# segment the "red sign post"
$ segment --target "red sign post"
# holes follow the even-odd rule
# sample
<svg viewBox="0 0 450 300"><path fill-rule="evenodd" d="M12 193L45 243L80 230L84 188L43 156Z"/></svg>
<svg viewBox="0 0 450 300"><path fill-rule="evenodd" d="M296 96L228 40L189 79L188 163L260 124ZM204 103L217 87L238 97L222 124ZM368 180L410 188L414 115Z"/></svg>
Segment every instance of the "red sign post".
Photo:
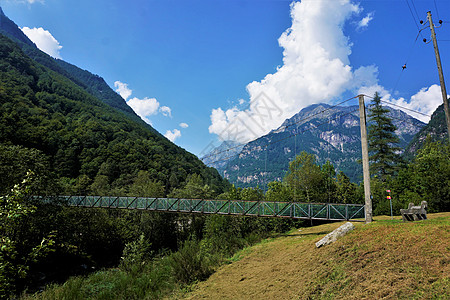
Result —
<svg viewBox="0 0 450 300"><path fill-rule="evenodd" d="M393 220L393 215L392 204L391 193L390 195L391 191L390 189L386 190L386 192L390 194L387 196L388 201L389 199L390 201L391 216L391 220Z"/></svg>

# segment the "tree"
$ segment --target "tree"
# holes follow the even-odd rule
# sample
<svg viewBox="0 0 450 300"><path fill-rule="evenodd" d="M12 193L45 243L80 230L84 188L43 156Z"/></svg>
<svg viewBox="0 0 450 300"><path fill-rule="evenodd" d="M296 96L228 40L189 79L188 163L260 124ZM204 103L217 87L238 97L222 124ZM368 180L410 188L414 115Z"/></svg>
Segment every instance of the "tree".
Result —
<svg viewBox="0 0 450 300"><path fill-rule="evenodd" d="M401 149L396 145L399 141L398 137L395 134L396 127L387 115L389 113L389 109L383 108L381 104L381 99L378 93L376 93L370 105L369 116L371 123L368 128L369 152L369 159L371 163L370 170L372 175L376 175L383 181L396 173L397 166L401 161L400 156L397 152Z"/></svg>
<svg viewBox="0 0 450 300"><path fill-rule="evenodd" d="M450 211L450 146L436 142L432 142L431 138L427 138L425 144L419 151L413 162L407 166L408 168L399 173L396 183L399 195L402 200L403 209L409 202L413 202L417 205L424 200L428 202L428 212Z"/></svg>
<svg viewBox="0 0 450 300"><path fill-rule="evenodd" d="M289 169L285 179L288 185L294 194L294 201L320 202L322 197L324 186L324 180L321 168L316 163L316 159L313 154L309 154L304 151L294 159L289 165Z"/></svg>
<svg viewBox="0 0 450 300"><path fill-rule="evenodd" d="M20 228L27 219L28 216L36 212L36 207L28 203L27 199L31 191L33 173L29 172L21 184L16 184L7 196L0 196L0 298L6 298L15 292L19 281L27 277L31 264L43 259L52 250L54 244L53 233L46 237L42 238L40 244L34 245L25 244L21 236L21 232Z"/></svg>
<svg viewBox="0 0 450 300"><path fill-rule="evenodd" d="M175 189L170 193L170 197L182 198L199 199L213 199L214 192L209 185L205 184L202 177L196 174L193 174L187 177L186 185L182 188Z"/></svg>
<svg viewBox="0 0 450 300"><path fill-rule="evenodd" d="M165 193L164 189L164 185L160 182L150 179L149 171L140 170L137 176L134 181L133 185L130 188L130 196L141 197L163 197Z"/></svg>
<svg viewBox="0 0 450 300"><path fill-rule="evenodd" d="M291 201L291 196L289 192L289 190L286 184L278 181L268 182L268 189L266 193L265 197L267 201L276 201L287 202Z"/></svg>
<svg viewBox="0 0 450 300"><path fill-rule="evenodd" d="M337 202L340 203L349 204L353 203L358 203L364 198L357 194L357 186L356 184L351 182L349 178L342 171L338 173L336 181L337 185Z"/></svg>
<svg viewBox="0 0 450 300"><path fill-rule="evenodd" d="M336 172L334 167L328 159L327 162L321 166L322 173L325 186L324 185L326 196L326 202L331 203L336 202L337 200L336 194L337 190L336 177Z"/></svg>

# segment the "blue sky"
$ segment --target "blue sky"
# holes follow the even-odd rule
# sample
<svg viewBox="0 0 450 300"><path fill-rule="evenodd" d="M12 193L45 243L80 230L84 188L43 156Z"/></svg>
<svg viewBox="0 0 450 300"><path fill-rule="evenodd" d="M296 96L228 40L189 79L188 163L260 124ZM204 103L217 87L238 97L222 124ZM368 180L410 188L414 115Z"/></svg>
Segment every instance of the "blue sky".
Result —
<svg viewBox="0 0 450 300"><path fill-rule="evenodd" d="M335 103L361 93L372 95L376 91L380 92L384 100L429 114L441 103L438 74L432 44L425 44L422 39L430 39L430 29L424 29L417 40L419 18L426 20L426 11L431 11L435 22L440 18L445 22L437 31L445 79L450 78L450 0L413 1L409 0L386 1L314 0L298 2L271 0L212 0L154 1L52 0L0 0L0 4L6 14L21 27L23 31L48 53L103 77L112 88L118 91L139 114L156 129L190 152L200 155L212 146L218 146L221 139L236 139L242 142L249 141L279 126L282 122L307 105L320 102ZM239 136L231 130L232 126L239 126ZM406 62L408 67L402 71L402 67Z"/></svg>

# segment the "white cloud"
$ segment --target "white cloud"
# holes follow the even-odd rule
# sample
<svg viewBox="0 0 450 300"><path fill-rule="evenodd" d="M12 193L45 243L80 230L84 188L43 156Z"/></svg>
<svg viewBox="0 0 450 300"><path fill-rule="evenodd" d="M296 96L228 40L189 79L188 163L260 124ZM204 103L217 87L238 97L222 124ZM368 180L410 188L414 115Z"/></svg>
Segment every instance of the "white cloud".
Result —
<svg viewBox="0 0 450 300"><path fill-rule="evenodd" d="M182 128L187 128L190 126L186 123L181 123L178 125Z"/></svg>
<svg viewBox="0 0 450 300"><path fill-rule="evenodd" d="M55 58L61 59L60 51L62 47L58 41L54 38L50 32L41 28L35 28L23 27L21 29L28 38L33 42L34 42L39 49L44 52ZM30 1L28 2L32 3L35 1Z"/></svg>
<svg viewBox="0 0 450 300"><path fill-rule="evenodd" d="M160 110L163 115L167 117L171 117L171 111L170 107L165 106L161 106Z"/></svg>
<svg viewBox="0 0 450 300"><path fill-rule="evenodd" d="M152 126L152 123L149 117L156 114L160 112L167 117L171 117L171 108L167 106L160 106L160 104L156 98L150 98L146 97L142 99L135 97L131 99L127 100L132 94L132 90L128 88L128 84L119 81L115 81L114 84L116 90L127 103L135 112L138 115L146 122Z"/></svg>
<svg viewBox="0 0 450 300"><path fill-rule="evenodd" d="M131 97L132 92L133 91L128 88L128 84L120 82L121 81L116 81L115 80L114 85L116 89L116 93L117 91L126 101L130 95Z"/></svg>
<svg viewBox="0 0 450 300"><path fill-rule="evenodd" d="M372 12L370 13L368 13L364 18L359 21L357 26L359 30L360 29L363 29L367 27L368 27L370 21L374 19L373 18L374 13Z"/></svg>
<svg viewBox="0 0 450 300"><path fill-rule="evenodd" d="M160 104L159 103L155 98L149 98L145 97L144 99L139 99L135 97L127 101L127 104L145 121L150 124L152 124L149 118L148 117L157 113Z"/></svg>
<svg viewBox="0 0 450 300"><path fill-rule="evenodd" d="M441 89L439 85L435 84L427 88L422 88L419 92L412 96L408 102L403 98L395 99L391 98L390 94L385 95L381 100L387 101L396 105L404 107L411 110L418 111L424 114L431 116L438 106L443 103ZM404 112L428 124L430 117L415 113L408 110L404 110ZM401 109L401 108L394 106L394 108Z"/></svg>
<svg viewBox="0 0 450 300"><path fill-rule="evenodd" d="M43 0L13 0L13 2L20 3L26 3L30 4L39 3L45 3L45 1Z"/></svg>
<svg viewBox="0 0 450 300"><path fill-rule="evenodd" d="M235 107L228 109L217 108L212 110L209 132L216 134L223 140L231 139L241 142L247 142L260 136L281 125L284 120L291 117L304 107L316 103L333 101L345 91L355 91L362 85L369 87L378 84L377 68L373 66L361 67L356 70L352 70L349 59L352 44L343 31L344 24L363 10L349 0L339 1L309 1L295 2L291 4L292 26L281 35L278 40L279 44L283 49L283 65L279 67L275 73L266 75L264 79L259 82L255 81L250 83L246 87L250 97L250 104L245 110Z"/></svg>
<svg viewBox="0 0 450 300"><path fill-rule="evenodd" d="M167 130L164 136L172 142L174 142L177 138L181 137L181 133L180 130L176 129L172 130L174 131Z"/></svg>

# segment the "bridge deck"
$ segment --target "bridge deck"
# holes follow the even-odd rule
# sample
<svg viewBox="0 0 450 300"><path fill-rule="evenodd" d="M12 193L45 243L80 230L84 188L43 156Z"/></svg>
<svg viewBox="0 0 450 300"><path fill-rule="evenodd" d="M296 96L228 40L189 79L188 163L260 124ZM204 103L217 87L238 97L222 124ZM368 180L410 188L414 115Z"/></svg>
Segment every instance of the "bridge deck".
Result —
<svg viewBox="0 0 450 300"><path fill-rule="evenodd" d="M55 197L33 197L47 202L54 201L77 207L105 208L136 209L154 211L212 214L254 216L271 217L282 217L299 219L320 220L332 220L339 221L343 220L362 221L356 219L364 219L364 205L358 204L305 203L291 202L255 201L231 200L180 199L176 198L156 198L134 197L89 196L59 196Z"/></svg>

